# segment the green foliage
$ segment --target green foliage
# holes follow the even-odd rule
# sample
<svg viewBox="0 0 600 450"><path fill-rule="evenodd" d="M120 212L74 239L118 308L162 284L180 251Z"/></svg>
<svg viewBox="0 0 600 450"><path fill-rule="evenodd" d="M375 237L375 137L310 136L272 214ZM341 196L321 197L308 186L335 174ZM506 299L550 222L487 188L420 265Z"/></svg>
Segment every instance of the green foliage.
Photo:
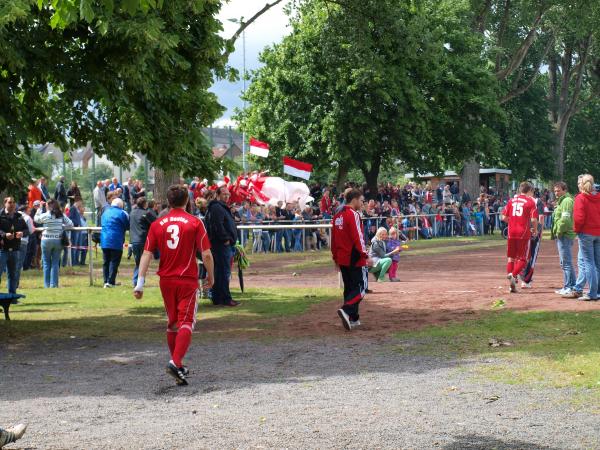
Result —
<svg viewBox="0 0 600 450"><path fill-rule="evenodd" d="M216 77L232 77L236 74L227 69L224 55L225 41L219 35L221 24L216 17L222 2L200 0L165 2L148 0L46 1L12 0L0 7L0 150L13 157L0 159L0 186L22 182L10 173L16 168L6 160L19 159L18 174L31 171L27 146L36 142L54 142L64 150L91 143L97 153L104 155L121 166L132 162L134 152L144 153L152 165L164 169L204 175L209 179L222 165L213 159L202 128L215 120L223 112L215 95L207 91Z"/></svg>
<svg viewBox="0 0 600 450"><path fill-rule="evenodd" d="M598 163L600 160L600 141L598 138L598 131L600 128L600 102L595 101L589 104L577 115L572 120L567 137L566 146L566 175L565 180L568 184L572 192L576 192L577 180L577 176L581 174L588 173L592 174L598 183L600 180L600 173Z"/></svg>
<svg viewBox="0 0 600 450"><path fill-rule="evenodd" d="M547 78L542 78L527 91L505 105L507 121L500 126L501 150L498 158L487 158L483 160L493 165L512 169L514 180L533 179L551 180L554 174L554 165L553 146L554 140L552 127L548 117L548 110L546 97L547 85Z"/></svg>
<svg viewBox="0 0 600 450"><path fill-rule="evenodd" d="M252 74L252 83L246 95L249 107L238 115L242 125L249 133L272 144L273 157L264 162L275 174L281 170L280 156L287 154L313 163L318 170L331 172L335 166L348 169L359 168L371 186L377 180L381 166L399 160L406 166L420 171L437 170L448 164L477 154L490 153L497 148L498 139L490 124L502 118L496 101L495 82L480 57L481 39L466 26L462 12L451 2L430 8L426 5L421 8L393 1L350 1L339 7L319 0L305 2L292 22L293 32L279 44L265 50L260 57L265 66Z"/></svg>

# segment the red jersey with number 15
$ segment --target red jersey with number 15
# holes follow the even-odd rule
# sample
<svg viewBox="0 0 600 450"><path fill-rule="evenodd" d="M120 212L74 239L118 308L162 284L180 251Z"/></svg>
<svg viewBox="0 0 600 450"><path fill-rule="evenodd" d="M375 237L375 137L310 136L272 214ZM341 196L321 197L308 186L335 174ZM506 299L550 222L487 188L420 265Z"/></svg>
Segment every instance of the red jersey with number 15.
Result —
<svg viewBox="0 0 600 450"><path fill-rule="evenodd" d="M174 208L165 216L154 221L151 226L148 234L144 250L152 252L158 250L160 254L159 268L157 274L162 278L198 278L198 268L196 260L196 251L202 252L211 248L205 227L201 220L180 209Z"/></svg>
<svg viewBox="0 0 600 450"><path fill-rule="evenodd" d="M533 198L521 194L515 196L509 200L504 210L504 215L508 217L508 239L531 239L531 219L539 217L537 206Z"/></svg>

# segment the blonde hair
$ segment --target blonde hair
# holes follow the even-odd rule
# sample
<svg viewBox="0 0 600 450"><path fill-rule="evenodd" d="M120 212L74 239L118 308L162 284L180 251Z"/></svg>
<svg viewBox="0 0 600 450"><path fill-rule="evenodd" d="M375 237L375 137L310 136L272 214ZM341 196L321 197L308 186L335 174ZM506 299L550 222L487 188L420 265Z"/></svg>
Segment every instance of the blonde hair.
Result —
<svg viewBox="0 0 600 450"><path fill-rule="evenodd" d="M381 227L377 229L375 236L377 239L382 240L382 237L381 237L384 233L387 234L387 231L385 227Z"/></svg>
<svg viewBox="0 0 600 450"><path fill-rule="evenodd" d="M578 181L578 185L580 192L589 194L593 192L594 188L594 179L592 175L588 174L583 174L585 175L581 175Z"/></svg>
<svg viewBox="0 0 600 450"><path fill-rule="evenodd" d="M397 236L398 234L398 230L394 227L393 226L391 227L390 228L388 232L390 236L395 233Z"/></svg>

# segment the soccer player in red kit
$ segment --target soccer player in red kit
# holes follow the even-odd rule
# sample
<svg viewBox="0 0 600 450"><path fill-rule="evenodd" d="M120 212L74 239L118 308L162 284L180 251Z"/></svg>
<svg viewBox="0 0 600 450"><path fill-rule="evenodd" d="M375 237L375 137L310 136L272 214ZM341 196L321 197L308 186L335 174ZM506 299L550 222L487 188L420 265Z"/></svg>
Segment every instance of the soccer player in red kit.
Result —
<svg viewBox="0 0 600 450"><path fill-rule="evenodd" d="M516 287L517 277L523 270L526 266L529 254L531 236L536 237L538 232L538 210L535 202L529 194L533 190L533 186L528 182L522 182L519 187L520 194L516 195L509 200L503 211L502 220L508 223L508 231L507 254L508 259L507 268L507 278L510 284L510 292L517 292Z"/></svg>
<svg viewBox="0 0 600 450"><path fill-rule="evenodd" d="M362 193L356 189L347 189L344 194L345 205L337 211L332 220L331 250L333 259L337 269L341 274L344 286L343 301L343 306L337 311L344 328L349 331L360 326L359 313L359 305L366 293L368 287L367 266L373 264L367 254L364 241L359 213L357 212L362 204Z"/></svg>
<svg viewBox="0 0 600 450"><path fill-rule="evenodd" d="M189 199L187 191L182 185L169 186L167 197L170 209L169 213L153 222L149 231L140 263L138 281L134 291L134 297L141 300L147 271L155 250L160 252L159 270L160 286L168 321L167 332L167 340L171 358L167 366L167 373L173 377L178 385L187 385L187 369L183 364L183 359L190 345L197 310L198 270L196 259L197 252L201 253L204 266L207 272L206 284L211 288L214 278L213 261L208 236L202 221L184 210Z"/></svg>

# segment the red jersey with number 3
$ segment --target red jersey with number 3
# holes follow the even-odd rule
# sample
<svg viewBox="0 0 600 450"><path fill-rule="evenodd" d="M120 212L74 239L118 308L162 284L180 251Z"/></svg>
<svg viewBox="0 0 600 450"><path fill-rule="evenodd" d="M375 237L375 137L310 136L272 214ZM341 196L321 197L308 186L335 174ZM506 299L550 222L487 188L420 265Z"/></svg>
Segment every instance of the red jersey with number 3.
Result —
<svg viewBox="0 0 600 450"><path fill-rule="evenodd" d="M537 219L539 215L536 203L531 197L521 194L513 197L506 205L504 215L508 217L508 239L531 239L531 219Z"/></svg>
<svg viewBox="0 0 600 450"><path fill-rule="evenodd" d="M198 278L198 268L196 260L196 251L202 252L211 248L205 227L201 220L181 209L174 208L165 216L154 221L151 226L148 234L144 250L151 252L158 250L160 254L159 268L157 274L162 278Z"/></svg>

